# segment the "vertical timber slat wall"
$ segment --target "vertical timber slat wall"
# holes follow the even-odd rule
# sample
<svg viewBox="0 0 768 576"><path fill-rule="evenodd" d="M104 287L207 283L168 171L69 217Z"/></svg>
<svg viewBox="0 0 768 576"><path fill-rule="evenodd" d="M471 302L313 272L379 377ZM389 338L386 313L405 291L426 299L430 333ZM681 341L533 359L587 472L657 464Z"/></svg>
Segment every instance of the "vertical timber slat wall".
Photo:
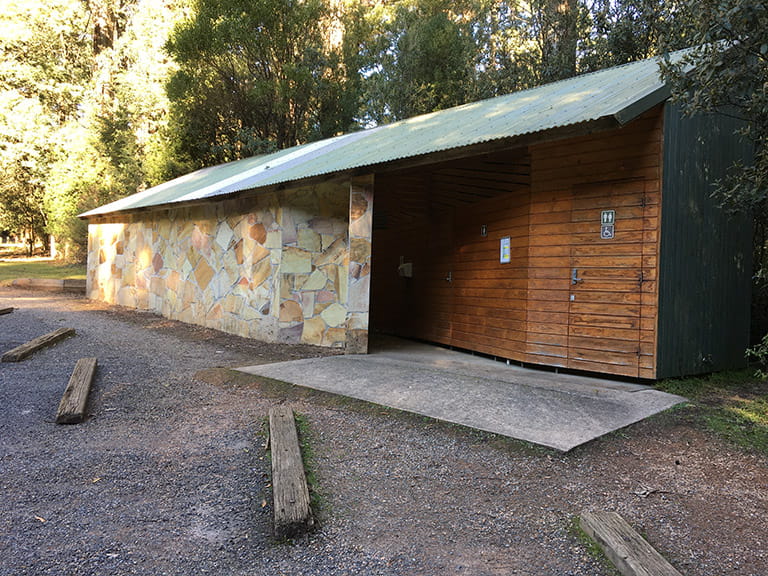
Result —
<svg viewBox="0 0 768 576"><path fill-rule="evenodd" d="M744 214L733 214L719 205L720 200L712 195L714 182L725 177L734 161L752 157L751 144L733 133L741 126L736 115L715 115L683 116L678 106L669 103L664 111L664 192L662 222L664 233L661 244L659 309L658 378L696 374L746 366L745 349L749 345L752 251L752 226L750 217Z"/></svg>

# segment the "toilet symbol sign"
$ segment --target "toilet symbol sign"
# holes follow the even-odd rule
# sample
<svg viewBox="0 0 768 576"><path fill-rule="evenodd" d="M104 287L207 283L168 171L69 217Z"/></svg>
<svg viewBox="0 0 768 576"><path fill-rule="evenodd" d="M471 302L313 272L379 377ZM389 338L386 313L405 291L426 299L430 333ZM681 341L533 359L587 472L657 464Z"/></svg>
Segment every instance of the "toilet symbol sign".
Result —
<svg viewBox="0 0 768 576"><path fill-rule="evenodd" d="M601 213L601 231L600 233L601 239L613 239L615 231L614 225L615 225L615 210L603 210Z"/></svg>

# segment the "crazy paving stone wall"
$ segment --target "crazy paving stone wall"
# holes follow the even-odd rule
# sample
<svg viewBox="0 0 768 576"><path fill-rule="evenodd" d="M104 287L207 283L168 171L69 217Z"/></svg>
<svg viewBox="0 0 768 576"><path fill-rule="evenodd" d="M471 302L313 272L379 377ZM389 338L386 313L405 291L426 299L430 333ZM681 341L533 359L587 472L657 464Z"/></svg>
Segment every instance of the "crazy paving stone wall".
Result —
<svg viewBox="0 0 768 576"><path fill-rule="evenodd" d="M121 222L93 222L89 224L88 289L89 298L161 314L167 317L265 341L303 343L332 347L346 347L349 352L367 351L368 303L371 244L372 186L364 181L353 185L333 183L196 206L123 216Z"/></svg>

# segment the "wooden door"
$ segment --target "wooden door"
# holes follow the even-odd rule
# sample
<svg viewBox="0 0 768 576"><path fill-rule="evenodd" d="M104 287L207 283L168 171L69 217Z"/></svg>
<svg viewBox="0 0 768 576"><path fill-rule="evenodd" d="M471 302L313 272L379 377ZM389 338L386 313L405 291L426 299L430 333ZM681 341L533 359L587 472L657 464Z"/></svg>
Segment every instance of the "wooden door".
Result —
<svg viewBox="0 0 768 576"><path fill-rule="evenodd" d="M574 191L571 221L570 282L568 315L567 367L632 377L638 377L640 368L640 343L642 307L644 219L645 203L644 185L642 181L617 181L587 186Z"/></svg>

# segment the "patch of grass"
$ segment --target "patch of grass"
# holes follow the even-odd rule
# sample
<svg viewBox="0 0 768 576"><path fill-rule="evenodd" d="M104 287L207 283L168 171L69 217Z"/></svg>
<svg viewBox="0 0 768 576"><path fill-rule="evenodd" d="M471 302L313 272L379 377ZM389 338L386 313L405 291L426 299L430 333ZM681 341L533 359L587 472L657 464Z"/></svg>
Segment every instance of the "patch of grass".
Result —
<svg viewBox="0 0 768 576"><path fill-rule="evenodd" d="M720 395L723 390L748 387L756 381L750 369L741 371L721 372L704 376L665 380L657 383L657 388L669 393L681 395L692 400L702 399L714 395Z"/></svg>
<svg viewBox="0 0 768 576"><path fill-rule="evenodd" d="M316 473L317 464L313 447L312 435L312 431L307 417L303 414L294 412L300 449L310 497L310 505L315 521L316 527L321 514L327 512L328 501L323 495L319 487L319 483Z"/></svg>
<svg viewBox="0 0 768 576"><path fill-rule="evenodd" d="M85 265L76 265L64 264L56 261L39 259L34 260L14 259L13 260L0 262L0 284L8 284L13 280L19 278L52 279L86 279L86 269Z"/></svg>
<svg viewBox="0 0 768 576"><path fill-rule="evenodd" d="M580 526L580 517L577 515L572 515L566 528L569 535L577 540L585 549L588 555L597 561L601 566L606 574L613 576L620 576L620 573L606 555L602 549L595 540L588 535Z"/></svg>
<svg viewBox="0 0 768 576"><path fill-rule="evenodd" d="M768 383L756 377L751 369L737 372L725 372L701 377L661 381L657 386L661 390L683 396L690 400L689 410L705 428L719 437L742 448L768 455Z"/></svg>

